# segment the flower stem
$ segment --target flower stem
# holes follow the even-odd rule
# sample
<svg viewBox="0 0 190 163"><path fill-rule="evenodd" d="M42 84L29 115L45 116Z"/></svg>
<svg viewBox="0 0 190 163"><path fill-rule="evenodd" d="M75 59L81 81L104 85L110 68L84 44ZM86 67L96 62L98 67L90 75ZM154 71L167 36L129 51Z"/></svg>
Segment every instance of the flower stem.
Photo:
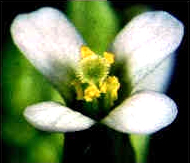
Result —
<svg viewBox="0 0 190 163"><path fill-rule="evenodd" d="M147 158L149 147L149 143L150 137L149 135L135 134L130 134L129 139L130 137L131 144L135 152L136 163L145 163L147 162Z"/></svg>
<svg viewBox="0 0 190 163"><path fill-rule="evenodd" d="M99 124L98 124L87 130L73 133L66 133L65 136L65 143L63 161L65 163L75 163L77 162L90 163L94 162L103 163L107 162L112 163L134 163L134 154L131 146L130 145L129 140L126 134L119 133Z"/></svg>

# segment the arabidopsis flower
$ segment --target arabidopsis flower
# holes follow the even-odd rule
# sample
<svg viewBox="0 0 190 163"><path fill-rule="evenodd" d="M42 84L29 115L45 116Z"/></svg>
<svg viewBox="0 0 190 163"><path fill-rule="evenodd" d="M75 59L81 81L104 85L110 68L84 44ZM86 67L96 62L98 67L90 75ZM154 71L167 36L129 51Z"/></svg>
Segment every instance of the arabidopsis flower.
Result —
<svg viewBox="0 0 190 163"><path fill-rule="evenodd" d="M111 52L105 52L101 55L96 54L88 48L83 40L74 27L61 12L53 8L45 7L28 14L23 14L16 17L11 26L11 33L15 43L23 53L39 71L51 81L53 85L57 88L67 103L67 107L55 102L44 102L27 107L24 113L25 118L38 129L50 131L67 132L83 130L89 128L98 121L118 131L126 133L137 133L150 134L155 132L170 124L175 118L177 114L177 107L173 100L161 93L164 89L170 75L173 55L172 55L180 44L183 36L183 26L181 22L169 14L162 11L146 12L132 19L117 36L110 49ZM105 116L95 120L87 115L83 108L90 109L90 112L101 113L106 107ZM126 94L127 85L130 80L130 92ZM80 105L77 105L79 101Z"/></svg>

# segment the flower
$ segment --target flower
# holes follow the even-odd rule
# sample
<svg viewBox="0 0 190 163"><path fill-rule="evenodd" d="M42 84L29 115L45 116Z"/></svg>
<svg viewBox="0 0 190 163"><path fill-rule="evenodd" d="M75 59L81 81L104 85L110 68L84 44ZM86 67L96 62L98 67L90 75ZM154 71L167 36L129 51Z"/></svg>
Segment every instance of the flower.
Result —
<svg viewBox="0 0 190 163"><path fill-rule="evenodd" d="M38 129L50 131L67 132L83 130L88 128L95 124L97 121L75 110L81 110L84 108L69 108L77 100L82 100L87 103L95 101L96 108L101 109L97 102L102 94L106 96L109 102L107 115L98 121L118 131L126 133L137 133L150 134L155 132L170 124L174 120L177 115L177 107L173 100L159 92L163 92L170 75L172 61L174 52L180 44L183 36L183 24L178 20L169 14L163 11L146 12L132 19L116 37L111 47L110 52L105 52L104 55L98 55L91 51L71 23L67 20L66 16L59 11L49 7L45 7L28 14L17 15L11 26L11 32L14 42L23 53L39 71L51 81L53 85L57 88L67 103L66 107L59 103L53 102L44 102L27 107L24 113L25 118ZM131 88L130 93L126 94L126 85L130 79ZM110 75L111 66L115 68L114 75ZM79 104L74 107L81 107Z"/></svg>

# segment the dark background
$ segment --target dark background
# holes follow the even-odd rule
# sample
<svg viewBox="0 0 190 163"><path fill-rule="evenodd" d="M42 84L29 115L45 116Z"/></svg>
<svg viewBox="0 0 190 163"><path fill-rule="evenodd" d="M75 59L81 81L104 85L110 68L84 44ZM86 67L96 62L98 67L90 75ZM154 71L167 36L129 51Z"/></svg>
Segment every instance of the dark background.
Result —
<svg viewBox="0 0 190 163"><path fill-rule="evenodd" d="M174 100L177 104L179 112L176 121L168 127L152 135L150 145L150 150L149 163L162 163L167 162L178 163L176 162L183 163L188 162L189 148L189 105L188 101L189 89L189 74L188 39L189 21L189 3L187 2L137 2L121 2L111 1L111 4L121 18L122 27L125 23L126 18L123 14L124 9L133 5L138 4L142 4L147 5L156 10L162 10L166 11L170 13L183 22L185 28L185 32L183 40L180 47L178 49L177 61L173 77L172 82L166 94ZM58 8L64 10L66 6L66 2L1 2L1 31L2 43L6 43L6 38L10 35L9 32L10 23L17 14L24 12L29 12L34 10L42 6L50 6ZM8 155L8 151L7 153L3 152Z"/></svg>

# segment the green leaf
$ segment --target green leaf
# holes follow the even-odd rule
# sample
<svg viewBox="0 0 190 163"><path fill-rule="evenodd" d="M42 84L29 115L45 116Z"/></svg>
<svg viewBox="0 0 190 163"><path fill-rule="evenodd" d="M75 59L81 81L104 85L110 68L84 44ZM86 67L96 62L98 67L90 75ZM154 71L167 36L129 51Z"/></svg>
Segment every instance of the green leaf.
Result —
<svg viewBox="0 0 190 163"><path fill-rule="evenodd" d="M114 38L119 28L119 23L117 18L116 15L112 9L111 5L106 1L69 1L67 7L68 11L68 15L71 20L74 24L85 40L90 48L94 51L101 54L102 52L106 51L108 47Z"/></svg>

